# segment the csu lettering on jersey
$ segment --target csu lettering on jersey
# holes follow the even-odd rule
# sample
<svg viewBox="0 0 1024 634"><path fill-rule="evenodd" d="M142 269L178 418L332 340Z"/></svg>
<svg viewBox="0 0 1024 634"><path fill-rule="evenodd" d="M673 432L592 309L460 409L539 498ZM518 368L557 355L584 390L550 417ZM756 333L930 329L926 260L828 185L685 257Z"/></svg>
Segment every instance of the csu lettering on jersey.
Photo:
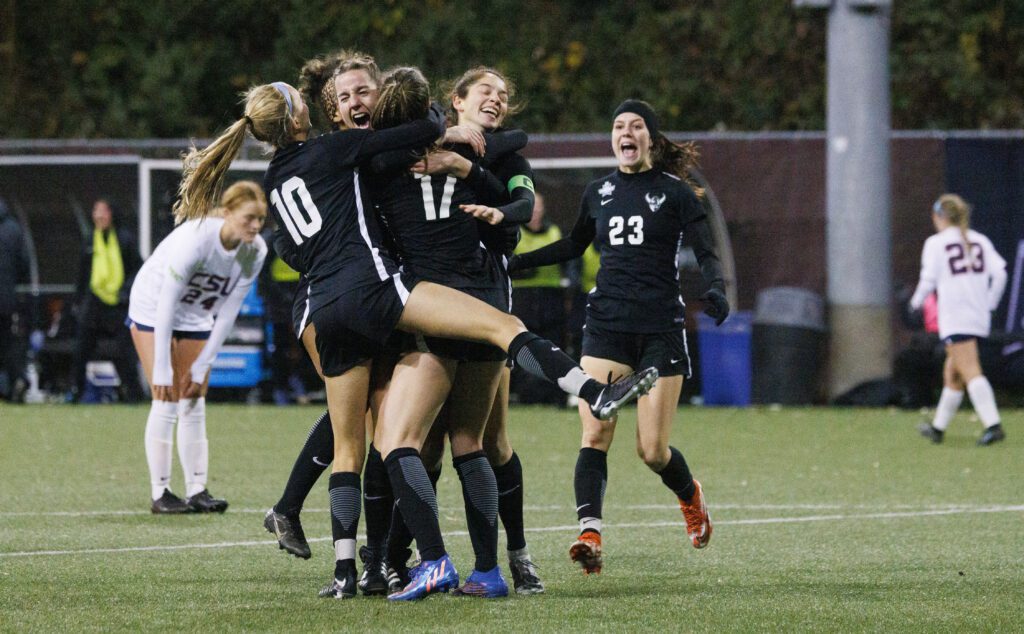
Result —
<svg viewBox="0 0 1024 634"><path fill-rule="evenodd" d="M218 300L218 296L227 297L237 285L240 278L235 278L234 282L228 277L210 274L197 270L188 280L188 291L181 297L180 302L187 304L193 304L198 303L207 310L211 310ZM200 299L204 294L209 294L206 298Z"/></svg>

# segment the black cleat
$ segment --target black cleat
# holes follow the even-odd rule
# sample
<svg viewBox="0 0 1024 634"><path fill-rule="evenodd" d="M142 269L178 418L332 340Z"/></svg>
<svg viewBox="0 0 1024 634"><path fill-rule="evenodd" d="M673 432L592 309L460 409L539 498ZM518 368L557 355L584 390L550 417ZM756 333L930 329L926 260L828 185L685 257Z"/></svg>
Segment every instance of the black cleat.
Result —
<svg viewBox="0 0 1024 634"><path fill-rule="evenodd" d="M612 383L610 382L599 394L596 402L590 404L590 410L593 416L601 420L610 420L614 418L619 408L628 403L649 392L658 378L658 369L651 367L630 374Z"/></svg>
<svg viewBox="0 0 1024 634"><path fill-rule="evenodd" d="M929 423L921 423L917 429L922 436L930 440L935 444L939 444L943 442L944 432L934 427Z"/></svg>
<svg viewBox="0 0 1024 634"><path fill-rule="evenodd" d="M213 498L206 488L200 492L187 498L186 502L195 513L222 513L228 508L228 502L223 499Z"/></svg>
<svg viewBox="0 0 1024 634"><path fill-rule="evenodd" d="M510 553L509 558L509 565L514 587L516 593L521 595L540 594L544 592L544 587L536 571L536 565L532 562L525 548L515 554Z"/></svg>
<svg viewBox="0 0 1024 634"><path fill-rule="evenodd" d="M333 578L331 583L319 591L318 595L320 598L349 599L355 597L357 588L355 570L352 566L349 572L344 579Z"/></svg>
<svg viewBox="0 0 1024 634"><path fill-rule="evenodd" d="M263 524L267 531L273 534L278 538L279 548L297 557L308 560L311 556L310 547L305 537L298 514L289 516L276 512L272 507L266 514Z"/></svg>
<svg viewBox="0 0 1024 634"><path fill-rule="evenodd" d="M1004 440L1006 436L1000 423L996 423L995 425L987 428L977 442L977 446L987 446L1000 441Z"/></svg>
<svg viewBox="0 0 1024 634"><path fill-rule="evenodd" d="M169 489L165 489L161 497L153 501L151 507L152 514L183 514L195 512L193 508L186 501L171 493Z"/></svg>
<svg viewBox="0 0 1024 634"><path fill-rule="evenodd" d="M362 546L359 551L359 557L363 564L363 572L357 584L360 591L367 596L387 595L389 591L388 568L384 560L383 552L372 550L366 546Z"/></svg>

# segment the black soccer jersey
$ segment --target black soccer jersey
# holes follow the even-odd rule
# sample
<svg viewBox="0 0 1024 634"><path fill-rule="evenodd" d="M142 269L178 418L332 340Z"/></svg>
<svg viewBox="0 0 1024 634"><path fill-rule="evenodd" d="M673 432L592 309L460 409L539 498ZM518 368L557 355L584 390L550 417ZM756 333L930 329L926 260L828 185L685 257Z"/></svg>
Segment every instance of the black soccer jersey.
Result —
<svg viewBox="0 0 1024 634"><path fill-rule="evenodd" d="M379 152L427 145L443 132L443 126L437 116L380 132L357 130L329 133L308 141L289 145L276 151L264 178L264 188L277 224L275 244L286 245L281 257L295 268L308 275L310 286L310 311L314 312L348 290L385 281L398 273L397 265L381 247L381 232L370 207L357 165Z"/></svg>

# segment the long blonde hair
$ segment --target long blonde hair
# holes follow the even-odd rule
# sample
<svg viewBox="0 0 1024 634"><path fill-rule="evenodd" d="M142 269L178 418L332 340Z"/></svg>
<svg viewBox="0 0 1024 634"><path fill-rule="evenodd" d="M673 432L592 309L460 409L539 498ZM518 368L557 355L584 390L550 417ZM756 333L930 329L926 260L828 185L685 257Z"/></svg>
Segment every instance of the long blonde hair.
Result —
<svg viewBox="0 0 1024 634"><path fill-rule="evenodd" d="M972 268L974 264L973 256L968 236L968 231L970 227L970 218L973 207L957 194L946 193L939 197L933 205L933 213L948 220L953 225L959 228L967 255Z"/></svg>
<svg viewBox="0 0 1024 634"><path fill-rule="evenodd" d="M289 122L289 107L282 93L272 85L266 84L250 88L244 95L244 115L230 126L206 148L199 150L193 145L183 157L183 172L178 191L178 199L173 208L176 223L208 216L221 195L225 175L230 165L240 152L247 132L258 140L280 148L287 144L292 138Z"/></svg>

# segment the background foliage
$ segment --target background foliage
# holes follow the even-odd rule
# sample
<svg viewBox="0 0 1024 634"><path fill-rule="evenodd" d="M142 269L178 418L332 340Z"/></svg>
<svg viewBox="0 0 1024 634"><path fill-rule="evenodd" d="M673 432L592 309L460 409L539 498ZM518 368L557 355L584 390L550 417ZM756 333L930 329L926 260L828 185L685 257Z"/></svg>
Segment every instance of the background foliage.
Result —
<svg viewBox="0 0 1024 634"><path fill-rule="evenodd" d="M294 81L303 59L341 47L357 47L377 56L382 65L416 64L435 80L450 78L477 62L497 66L517 80L520 96L529 104L516 123L533 132L604 131L611 110L621 98L640 95L656 105L666 130L788 130L824 128L826 13L793 8L789 0L581 2L538 0L455 1L451 0L295 0L276 2L245 0L142 2L138 0L0 0L0 129L5 137L42 138L62 137L113 138L209 136L240 113L236 94L250 84L279 79ZM1024 127L1024 2L982 0L898 0L893 13L891 49L894 128L993 128Z"/></svg>

